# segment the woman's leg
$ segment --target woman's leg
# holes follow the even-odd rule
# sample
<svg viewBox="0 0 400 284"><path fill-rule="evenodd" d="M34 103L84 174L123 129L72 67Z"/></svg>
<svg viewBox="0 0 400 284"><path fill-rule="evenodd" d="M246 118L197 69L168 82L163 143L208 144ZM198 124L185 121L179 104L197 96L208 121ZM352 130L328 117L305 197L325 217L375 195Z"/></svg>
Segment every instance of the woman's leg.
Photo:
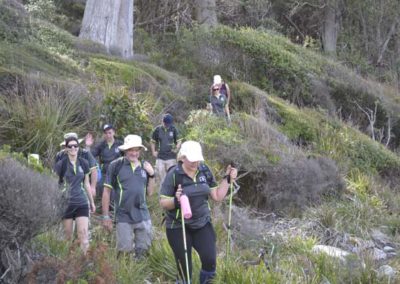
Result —
<svg viewBox="0 0 400 284"><path fill-rule="evenodd" d="M85 216L81 216L76 218L77 231L78 237L82 251L83 251L85 255L87 251L89 246L88 231L89 218Z"/></svg>
<svg viewBox="0 0 400 284"><path fill-rule="evenodd" d="M198 253L202 264L202 268L200 274L200 284L207 284L211 282L215 275L216 265L216 237L215 232L211 223L209 223L202 228L194 231L192 238L193 242L193 246Z"/></svg>
<svg viewBox="0 0 400 284"><path fill-rule="evenodd" d="M187 276L185 256L184 243L183 241L182 228L178 228L176 229L166 229L167 237L169 243L174 253L179 275L180 275L180 279L184 279L187 283ZM189 274L190 280L192 277L192 261L191 257L192 245L192 238L190 232L189 234L186 229L186 237L187 249L189 269Z"/></svg>
<svg viewBox="0 0 400 284"><path fill-rule="evenodd" d="M69 219L63 219L63 223L65 239L67 240L71 240L72 239L73 231L73 219L71 218L67 218Z"/></svg>

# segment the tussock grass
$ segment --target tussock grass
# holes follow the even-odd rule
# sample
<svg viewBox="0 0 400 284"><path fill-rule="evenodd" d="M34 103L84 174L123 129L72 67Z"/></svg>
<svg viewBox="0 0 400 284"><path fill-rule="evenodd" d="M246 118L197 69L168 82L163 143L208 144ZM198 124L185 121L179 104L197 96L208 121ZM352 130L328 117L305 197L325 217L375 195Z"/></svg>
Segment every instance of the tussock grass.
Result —
<svg viewBox="0 0 400 284"><path fill-rule="evenodd" d="M74 131L78 133L82 131L87 125L89 117L88 107L88 98L84 95L86 91L85 87L79 85L54 83L49 85L43 84L40 80L33 77L27 77L15 86L16 89L4 94L0 99L0 104L9 106L0 116L0 139L5 143L13 146L14 150L33 153L38 153L48 158L53 157L58 150L58 146L63 137L64 133Z"/></svg>

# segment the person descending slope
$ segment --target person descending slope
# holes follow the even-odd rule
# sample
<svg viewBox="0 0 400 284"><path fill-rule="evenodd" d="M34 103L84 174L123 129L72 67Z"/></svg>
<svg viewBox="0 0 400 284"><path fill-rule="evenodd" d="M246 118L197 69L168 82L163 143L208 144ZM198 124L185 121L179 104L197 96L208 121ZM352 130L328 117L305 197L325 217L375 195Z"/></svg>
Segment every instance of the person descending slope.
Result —
<svg viewBox="0 0 400 284"><path fill-rule="evenodd" d="M176 128L173 124L173 119L172 115L167 113L163 117L162 121L162 125L157 126L152 133L151 146L152 155L156 158L156 168L157 176L160 186L164 179L168 169L176 164L176 156L181 144L181 139L179 138L179 134Z"/></svg>
<svg viewBox="0 0 400 284"><path fill-rule="evenodd" d="M210 283L215 276L216 270L216 235L211 220L210 209L208 203L209 196L216 201L222 201L226 195L231 182L234 182L237 176L237 170L229 165L226 170L226 175L219 185L217 183L211 171L203 162L204 161L201 146L198 142L192 141L186 141L182 145L178 155L179 164L169 170L161 187L160 198L160 205L166 212L166 233L168 241L174 253L179 275L186 283L190 283L192 270L191 251L193 247L199 254L202 266L200 273L200 284ZM182 194L188 197L192 213L192 217L182 223L180 201Z"/></svg>
<svg viewBox="0 0 400 284"><path fill-rule="evenodd" d="M228 118L229 121L230 119L230 112L229 107L231 99L231 93L228 84L222 81L221 76L219 75L215 75L213 79L213 83L210 89L211 94L210 95L210 102L212 110L213 113L219 116L223 116Z"/></svg>
<svg viewBox="0 0 400 284"><path fill-rule="evenodd" d="M146 194L150 196L154 191L154 170L149 162L140 160L141 149L147 150L142 144L142 140L140 136L136 135L127 135L124 140L124 144L118 148L126 154L110 163L109 167L104 185L104 190L102 202L103 220L103 226L107 229L111 231L112 227L112 221L109 215L109 210L110 194L111 190L115 191L116 202L115 203L116 229L116 236L118 255L122 253L131 253L134 249L136 258L142 258L150 247L152 238L152 225L146 199Z"/></svg>
<svg viewBox="0 0 400 284"><path fill-rule="evenodd" d="M59 177L59 184L67 194L68 200L68 206L63 217L63 222L66 239L71 240L73 233L73 221L76 221L78 237L82 251L86 254L89 244L88 232L89 216L89 209L93 212L95 212L95 206L90 188L89 179L89 168L88 163L85 159L78 157L79 143L77 137L70 137L64 140L67 154L55 164L55 171Z"/></svg>
<svg viewBox="0 0 400 284"><path fill-rule="evenodd" d="M79 147L78 153L78 157L85 159L88 163L90 171L90 186L93 198L94 197L96 196L96 185L98 177L98 173L97 169L98 167L95 159L91 153L91 152L86 149L80 148ZM65 146L65 140L59 145L62 147L62 150L57 153L55 159L55 164L60 160L67 156L68 150ZM71 132L64 135L64 139L68 139L68 138L72 137L76 138L79 143L80 143L84 140L82 139L78 139L78 135L73 132Z"/></svg>
<svg viewBox="0 0 400 284"><path fill-rule="evenodd" d="M103 129L104 139L100 142L95 145L91 150L94 157L99 159L99 163L101 168L102 178L97 184L97 195L102 199L103 190L104 186L103 185L109 164L114 160L120 157L121 155L120 151L118 147L122 145L122 141L115 139L115 131L114 127L110 124L104 124ZM91 134L87 134L85 141L86 145L89 149L93 144L93 138Z"/></svg>

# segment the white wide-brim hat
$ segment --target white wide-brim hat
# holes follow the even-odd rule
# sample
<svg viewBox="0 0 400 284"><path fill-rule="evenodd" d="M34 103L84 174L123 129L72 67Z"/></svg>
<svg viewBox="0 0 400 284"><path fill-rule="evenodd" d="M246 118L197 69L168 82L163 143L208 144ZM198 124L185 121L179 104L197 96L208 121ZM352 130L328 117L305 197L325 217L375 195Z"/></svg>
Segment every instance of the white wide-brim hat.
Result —
<svg viewBox="0 0 400 284"><path fill-rule="evenodd" d="M191 162L204 161L202 150L200 143L199 143L195 141L185 141L187 142L182 143L178 156L181 157L181 156L185 156L187 160Z"/></svg>
<svg viewBox="0 0 400 284"><path fill-rule="evenodd" d="M142 139L140 136L136 135L127 135L124 140L124 144L118 147L119 150L124 151L125 151L132 148L139 147L143 148L146 152L147 150L147 148L146 147L142 145Z"/></svg>

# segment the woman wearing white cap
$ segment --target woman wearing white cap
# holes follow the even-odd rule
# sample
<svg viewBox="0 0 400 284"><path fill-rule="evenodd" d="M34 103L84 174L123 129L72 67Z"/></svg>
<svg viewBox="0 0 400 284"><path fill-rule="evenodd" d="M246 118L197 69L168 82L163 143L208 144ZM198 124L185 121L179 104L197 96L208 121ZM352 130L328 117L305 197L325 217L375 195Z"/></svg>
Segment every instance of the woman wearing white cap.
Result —
<svg viewBox="0 0 400 284"><path fill-rule="evenodd" d="M210 89L210 102L212 109L213 113L219 115L223 114L227 116L229 120L230 112L229 107L231 99L231 92L229 87L228 84L223 81L220 75L214 75L213 79L213 83Z"/></svg>
<svg viewBox="0 0 400 284"><path fill-rule="evenodd" d="M217 183L213 175L207 166L203 162L204 160L201 147L199 143L194 141L187 141L182 144L178 157L180 163L169 171L162 185L160 194L160 204L166 211L166 232L169 243L174 253L180 277L187 283L191 278L191 251L192 247L197 251L200 257L202 265L200 273L200 284L210 283L215 276L216 262L216 236L211 221L211 216L208 201L209 197L216 201L222 201L228 192L230 182L235 180L237 176L237 170L229 165L226 170L226 175L219 185ZM185 258L185 246L184 246L180 207L180 198L183 193L188 197L192 213L191 219L185 220L185 232L187 249L188 267L188 271L185 272L186 263Z"/></svg>

